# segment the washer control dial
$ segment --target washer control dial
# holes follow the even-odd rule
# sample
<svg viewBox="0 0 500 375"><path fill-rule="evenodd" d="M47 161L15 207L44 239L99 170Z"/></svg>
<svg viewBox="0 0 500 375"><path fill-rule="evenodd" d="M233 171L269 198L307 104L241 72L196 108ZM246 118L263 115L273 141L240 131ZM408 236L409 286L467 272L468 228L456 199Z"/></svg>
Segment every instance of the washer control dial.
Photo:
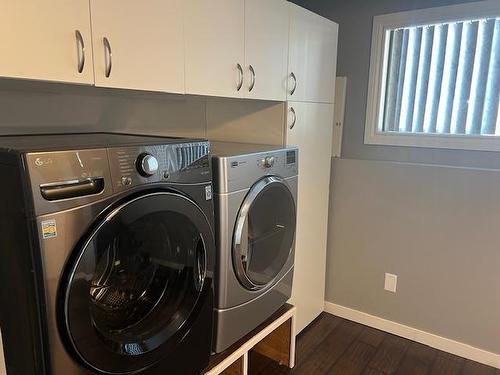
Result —
<svg viewBox="0 0 500 375"><path fill-rule="evenodd" d="M157 172L159 168L159 164L157 158L151 154L145 153L139 156L137 160L137 167L138 171L142 176L147 177L153 176Z"/></svg>

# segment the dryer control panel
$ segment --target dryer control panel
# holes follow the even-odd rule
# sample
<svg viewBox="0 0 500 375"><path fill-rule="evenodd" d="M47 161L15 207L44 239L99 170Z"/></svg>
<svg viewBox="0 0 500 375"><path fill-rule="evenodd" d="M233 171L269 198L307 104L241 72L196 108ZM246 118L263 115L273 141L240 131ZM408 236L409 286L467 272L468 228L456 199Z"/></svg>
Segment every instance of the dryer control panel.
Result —
<svg viewBox="0 0 500 375"><path fill-rule="evenodd" d="M264 146L223 143L214 143L213 157L214 171L217 175L213 177L217 182L215 189L217 193L222 193L236 191L248 188L256 181L265 176L276 176L285 179L294 177L298 175L298 148L294 147L281 148L277 147L268 149Z"/></svg>

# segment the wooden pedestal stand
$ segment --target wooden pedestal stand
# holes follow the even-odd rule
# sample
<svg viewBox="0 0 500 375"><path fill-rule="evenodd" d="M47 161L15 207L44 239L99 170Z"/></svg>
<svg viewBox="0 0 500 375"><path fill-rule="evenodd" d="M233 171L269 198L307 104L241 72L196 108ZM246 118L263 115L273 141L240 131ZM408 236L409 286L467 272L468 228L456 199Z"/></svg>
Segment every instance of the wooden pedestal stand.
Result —
<svg viewBox="0 0 500 375"><path fill-rule="evenodd" d="M209 365L203 374L206 375L248 375L248 370L249 352L253 350L283 365L293 368L295 364L295 325L296 307L286 304L265 322L234 345L224 352L213 356L212 357Z"/></svg>

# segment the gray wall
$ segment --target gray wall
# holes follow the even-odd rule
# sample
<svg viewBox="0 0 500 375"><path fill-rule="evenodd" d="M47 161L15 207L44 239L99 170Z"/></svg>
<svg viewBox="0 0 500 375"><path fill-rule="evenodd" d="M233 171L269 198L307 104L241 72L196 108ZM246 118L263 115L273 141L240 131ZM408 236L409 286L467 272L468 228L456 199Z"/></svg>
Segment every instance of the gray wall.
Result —
<svg viewBox="0 0 500 375"><path fill-rule="evenodd" d="M500 175L496 170L453 168L428 165L342 159L333 162L330 210L326 297L329 301L493 352L500 354L500 233L498 228L500 218ZM398 287L396 295L383 289L385 272L398 274Z"/></svg>
<svg viewBox="0 0 500 375"><path fill-rule="evenodd" d="M500 154L492 152L481 152L435 149L411 148L387 146L363 145L369 69L369 64L373 16L377 15L422 8L470 2L472 0L294 0L294 2L339 23L339 42L337 76L348 76L346 102L345 123L343 138L342 154L344 158L401 161L464 166L473 166L491 168L500 168Z"/></svg>
<svg viewBox="0 0 500 375"><path fill-rule="evenodd" d="M84 86L15 80L0 79L0 135L35 133L100 132L119 132L191 137L204 137L214 140L242 142L282 144L284 137L284 104L279 102L200 97L124 90L113 90Z"/></svg>
<svg viewBox="0 0 500 375"><path fill-rule="evenodd" d="M370 47L373 16L400 11L465 2L449 0L296 0L295 2L339 23L339 44L338 75L348 76L348 84L342 157L333 162L332 169L326 297L328 301L462 342L500 355L500 238L498 227L500 220L500 153L367 145L363 143L368 80ZM398 274L398 290L396 295L383 290L385 272Z"/></svg>

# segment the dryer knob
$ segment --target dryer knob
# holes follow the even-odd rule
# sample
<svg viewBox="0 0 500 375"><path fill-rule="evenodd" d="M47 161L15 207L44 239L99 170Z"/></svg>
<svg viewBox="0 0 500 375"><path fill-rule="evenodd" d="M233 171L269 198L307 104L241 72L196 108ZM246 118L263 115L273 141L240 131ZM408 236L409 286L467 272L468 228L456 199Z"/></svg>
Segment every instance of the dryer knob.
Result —
<svg viewBox="0 0 500 375"><path fill-rule="evenodd" d="M265 168L272 168L274 165L275 160L274 157L266 157L264 160L264 164Z"/></svg>
<svg viewBox="0 0 500 375"><path fill-rule="evenodd" d="M142 154L138 157L137 162L137 168L139 173L143 176L148 177L153 175L157 172L159 168L159 164L158 161L155 156L145 153L147 154Z"/></svg>

